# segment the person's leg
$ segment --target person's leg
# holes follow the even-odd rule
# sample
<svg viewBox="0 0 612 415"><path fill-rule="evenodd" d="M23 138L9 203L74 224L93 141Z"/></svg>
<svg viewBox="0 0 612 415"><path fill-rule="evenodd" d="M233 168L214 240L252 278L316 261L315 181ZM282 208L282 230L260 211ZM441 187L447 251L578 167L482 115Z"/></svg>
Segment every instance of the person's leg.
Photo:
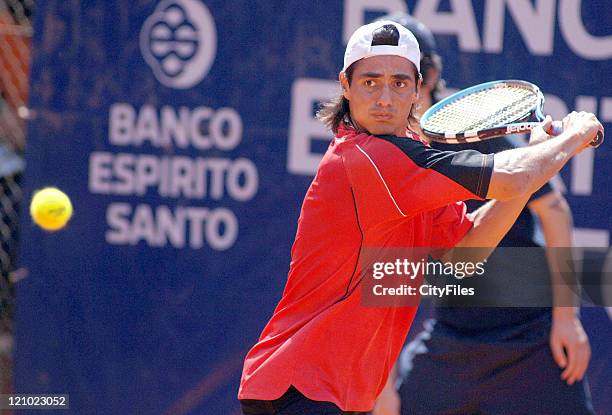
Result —
<svg viewBox="0 0 612 415"><path fill-rule="evenodd" d="M244 399L240 401L242 413L245 415L275 415L273 404L271 403L275 401L256 400Z"/></svg>
<svg viewBox="0 0 612 415"><path fill-rule="evenodd" d="M308 414L317 415L340 415L344 413L335 405L329 402L323 402L311 400L304 396L296 388L292 387L288 391L290 399L280 402L276 405L277 409L276 415L304 415Z"/></svg>
<svg viewBox="0 0 612 415"><path fill-rule="evenodd" d="M309 399L299 392L295 387L291 386L283 396L276 400L271 401L241 400L242 410L245 415L354 415L363 414L359 412L347 412L343 411L334 404L330 402L326 402L316 401Z"/></svg>
<svg viewBox="0 0 612 415"><path fill-rule="evenodd" d="M305 397L291 385L287 390L280 398L273 400L240 400L242 411L244 415L280 415L284 409L289 407L294 404L299 404Z"/></svg>
<svg viewBox="0 0 612 415"><path fill-rule="evenodd" d="M505 364L500 364L482 386L487 392L483 394L482 411L487 414L510 413L518 415L538 413L566 415L590 415L594 414L586 380L568 386L560 377L562 371L554 361L548 343L548 338L529 347L515 347L513 353L508 353Z"/></svg>
<svg viewBox="0 0 612 415"><path fill-rule="evenodd" d="M410 343L403 350L398 363L401 382L399 389L402 415L457 414L465 415L477 413L477 402L473 393L474 380L470 368L477 363L477 358L473 354L473 345L467 344L456 338L445 334L438 328L434 329L434 323L431 319L425 323L425 329Z"/></svg>

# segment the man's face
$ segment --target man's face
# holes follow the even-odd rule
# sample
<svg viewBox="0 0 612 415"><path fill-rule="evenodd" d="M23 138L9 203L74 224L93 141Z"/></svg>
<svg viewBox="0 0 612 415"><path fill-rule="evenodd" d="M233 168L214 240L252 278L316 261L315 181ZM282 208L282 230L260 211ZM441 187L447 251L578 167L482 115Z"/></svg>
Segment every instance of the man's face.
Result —
<svg viewBox="0 0 612 415"><path fill-rule="evenodd" d="M388 135L405 136L408 123L408 117L413 104L418 100L418 89L421 83L416 78L416 67L405 58L389 55L383 55L366 58L354 63L352 81L350 85L344 73L339 74L345 98L349 100L351 116L354 122L360 127L375 135Z"/></svg>

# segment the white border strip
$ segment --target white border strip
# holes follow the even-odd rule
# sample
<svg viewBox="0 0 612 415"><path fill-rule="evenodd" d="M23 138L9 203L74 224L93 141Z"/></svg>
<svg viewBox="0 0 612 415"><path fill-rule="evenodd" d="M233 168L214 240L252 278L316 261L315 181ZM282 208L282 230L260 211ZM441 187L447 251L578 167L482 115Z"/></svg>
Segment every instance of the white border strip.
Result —
<svg viewBox="0 0 612 415"><path fill-rule="evenodd" d="M404 217L408 216L402 212L402 211L396 202L388 187L386 182L382 176L379 170L373 161L367 153L358 145L355 146L368 158L368 159L374 167L379 176L383 183L391 199L401 215Z"/></svg>

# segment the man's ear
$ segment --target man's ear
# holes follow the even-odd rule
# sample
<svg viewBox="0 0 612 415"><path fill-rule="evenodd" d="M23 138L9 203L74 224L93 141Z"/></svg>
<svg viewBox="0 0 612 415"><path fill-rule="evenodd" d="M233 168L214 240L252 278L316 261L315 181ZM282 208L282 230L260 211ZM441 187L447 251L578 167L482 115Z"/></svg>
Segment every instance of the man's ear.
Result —
<svg viewBox="0 0 612 415"><path fill-rule="evenodd" d="M339 75L339 80L341 85L343 96L348 100L350 100L350 88L348 80L346 76L345 72L340 72Z"/></svg>

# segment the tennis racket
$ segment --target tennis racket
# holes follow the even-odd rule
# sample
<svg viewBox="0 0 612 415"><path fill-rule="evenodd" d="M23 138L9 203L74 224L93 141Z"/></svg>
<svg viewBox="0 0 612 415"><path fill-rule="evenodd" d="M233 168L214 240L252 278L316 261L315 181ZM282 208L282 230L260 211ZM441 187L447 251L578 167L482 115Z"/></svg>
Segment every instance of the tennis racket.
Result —
<svg viewBox="0 0 612 415"><path fill-rule="evenodd" d="M544 118L543 108L544 102L544 96L536 85L525 81L517 80L506 80L483 83L457 92L435 104L422 115L420 123L421 129L425 135L435 141L452 144L469 143L512 134L527 132L538 125ZM555 121L549 134L556 135L560 134L562 130L561 122ZM604 136L601 130L590 145L597 148L603 141Z"/></svg>

